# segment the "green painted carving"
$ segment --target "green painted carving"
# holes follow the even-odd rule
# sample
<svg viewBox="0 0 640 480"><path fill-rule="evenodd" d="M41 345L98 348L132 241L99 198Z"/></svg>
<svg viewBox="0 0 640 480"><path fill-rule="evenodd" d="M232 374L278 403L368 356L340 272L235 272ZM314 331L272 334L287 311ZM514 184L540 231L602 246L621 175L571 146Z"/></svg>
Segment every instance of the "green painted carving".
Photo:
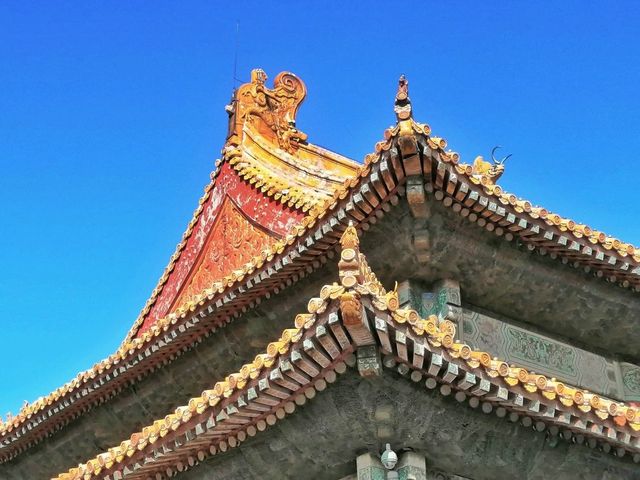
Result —
<svg viewBox="0 0 640 480"><path fill-rule="evenodd" d="M398 299L401 307L414 309L421 315L423 315L423 305L421 299L420 289L409 281L403 281L398 286L397 293L398 291Z"/></svg>
<svg viewBox="0 0 640 480"><path fill-rule="evenodd" d="M382 469L376 469L372 471L372 480L385 480L385 471Z"/></svg>
<svg viewBox="0 0 640 480"><path fill-rule="evenodd" d="M547 340L539 336L530 334L525 331L508 326L506 330L509 338L510 346L510 352L513 357L527 362L544 366L548 369L566 374L574 377L577 375L576 360L576 353L574 349L563 344Z"/></svg>
<svg viewBox="0 0 640 480"><path fill-rule="evenodd" d="M422 317L427 317L431 315L435 315L442 319L446 312L446 308L448 296L445 288L436 293L426 292L422 294L422 300L423 312L421 312Z"/></svg>
<svg viewBox="0 0 640 480"><path fill-rule="evenodd" d="M622 364L621 369L622 376L622 380L625 390L632 395L640 395L640 368L633 365L627 364Z"/></svg>
<svg viewBox="0 0 640 480"><path fill-rule="evenodd" d="M621 399L631 399L631 391L625 387L625 397L621 397L621 386L616 379L616 364L601 356L546 337L478 312L464 309L463 314L462 329L462 341L477 349L485 351L506 361L577 386L585 388L591 391ZM634 395L640 397L640 392Z"/></svg>
<svg viewBox="0 0 640 480"><path fill-rule="evenodd" d="M419 293L412 289L409 292L409 303L412 309L416 310L421 316L423 315L422 306Z"/></svg>
<svg viewBox="0 0 640 480"><path fill-rule="evenodd" d="M407 480L410 478L417 480L426 480L426 471L423 469L412 465L408 465L404 467L398 468L398 480Z"/></svg>
<svg viewBox="0 0 640 480"><path fill-rule="evenodd" d="M374 466L369 466L358 471L358 480L385 480L385 472L383 468Z"/></svg>

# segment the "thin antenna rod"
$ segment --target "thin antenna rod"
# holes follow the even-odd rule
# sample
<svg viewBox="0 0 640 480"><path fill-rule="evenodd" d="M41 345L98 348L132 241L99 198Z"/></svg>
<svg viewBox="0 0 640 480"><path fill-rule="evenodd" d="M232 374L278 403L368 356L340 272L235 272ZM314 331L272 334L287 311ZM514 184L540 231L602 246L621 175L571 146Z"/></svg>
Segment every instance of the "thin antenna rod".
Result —
<svg viewBox="0 0 640 480"><path fill-rule="evenodd" d="M239 35L239 21L236 21L236 25L235 46L234 56L233 75L233 85L232 85L234 92L238 81L237 76L237 65L238 57Z"/></svg>

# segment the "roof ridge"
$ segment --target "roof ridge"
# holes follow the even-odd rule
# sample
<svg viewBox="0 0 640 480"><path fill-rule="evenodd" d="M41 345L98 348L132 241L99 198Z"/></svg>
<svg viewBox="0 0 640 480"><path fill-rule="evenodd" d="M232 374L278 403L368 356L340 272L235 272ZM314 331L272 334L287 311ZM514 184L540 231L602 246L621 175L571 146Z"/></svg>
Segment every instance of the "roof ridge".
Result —
<svg viewBox="0 0 640 480"><path fill-rule="evenodd" d="M640 431L640 409L615 401L508 364L483 351L475 351L467 345L455 341L456 327L450 320L439 321L435 315L422 319L414 309L400 308L397 292L384 290L359 251L359 236L351 223L340 238L341 249L338 267L340 283L322 286L319 297L309 299L306 313L296 315L293 328L283 330L279 339L269 344L264 352L214 385L164 417L134 433L127 439L83 464L57 476L54 480L88 480L117 466L119 471L134 463L144 468L147 464L141 451L172 432L182 431L194 417L200 424L212 429L238 412L235 402L242 408L248 403L237 395L250 385L273 396L274 400L265 404L264 409L222 430L227 436L207 439L205 446L212 442L218 446L203 452L202 460L210 453L236 446L248 435L257 433L255 426L262 420L262 430L296 409L292 401L295 395L318 384L328 372L345 372L344 358L357 347L369 344L374 335L364 323L362 299L368 297L376 309L386 312L397 326L405 326L419 338L426 340L425 349L438 348L451 359L490 379L500 379L507 388L521 387L525 395L539 394L542 401L557 400L579 418L593 412L602 423L611 417L614 421L612 431ZM302 343L311 360L318 362L321 370L314 366L317 377L311 376L311 383L301 385L273 375L271 367L280 368L283 360L292 353L293 345ZM328 312L332 301L338 302L342 323L352 340L341 337L339 325L332 329L334 336L316 344L309 339L322 327L322 332L327 332L323 323L318 325L318 316ZM456 388L464 392L476 384L477 380L464 377ZM478 385L475 395L482 397L490 391L490 387ZM277 415L270 413L287 401L288 409ZM381 339L390 342L385 328L381 327ZM403 360L418 371L423 369L412 364L407 357ZM437 378L437 372L430 368L429 374ZM201 416L209 409L209 419ZM207 434L201 425L199 435ZM640 452L627 441L630 449ZM246 398L251 401L255 391ZM598 432L587 431L598 437ZM149 465L155 461L151 455Z"/></svg>
<svg viewBox="0 0 640 480"><path fill-rule="evenodd" d="M350 180L346 180L342 187L336 190L332 197L310 209L300 223L294 226L289 234L282 239L275 242L271 248L263 250L260 256L256 256L241 269L231 272L190 301L158 320L140 337L134 337L132 332L136 324L114 353L78 374L72 379L49 394L23 406L18 414L0 423L0 437L18 428L21 424L46 407L93 378L100 372L107 370L135 352L143 351L151 341L163 334L180 319L184 319L205 303L219 297L264 265L272 261L300 237L307 233L332 209L331 204L356 185L368 173L367 166L363 165L359 168L355 177ZM210 194L223 162L219 160L212 175L212 181L207 187L189 227L183 236L183 241L177 246L184 249L185 241L191 233L198 217L202 212L202 206ZM143 310L148 310L159 293L170 272L178 258L174 252L172 260L165 270L152 296ZM136 321L138 327L144 318L142 312Z"/></svg>
<svg viewBox="0 0 640 480"><path fill-rule="evenodd" d="M288 207L306 212L315 205L325 199L327 194L315 195L299 186L292 186L287 182L287 178L276 178L268 174L265 167L254 162L253 168L248 168L239 161L245 133L249 131L250 119L254 118L267 119L278 134L277 138L286 137L286 143L277 145L284 157L293 155L298 141L302 146L306 141L307 136L295 128L295 115L306 94L306 87L302 81L292 73L282 72L275 78L275 90L270 90L263 85L268 76L260 69L254 69L251 75L251 82L243 85L235 91L231 104L226 109L230 118L228 135L219 160L215 161L215 168L211 175L211 180L201 198L189 224L148 300L125 337L123 344L133 338L165 285L189 238L198 221L204 205L212 193L224 163L229 163L242 179L262 193ZM359 165L346 157L340 156L341 165L356 171ZM262 103L262 94L272 99L270 103ZM336 160L337 153L330 152L332 161ZM266 140L260 143L262 148L268 148ZM257 142L262 140L259 135L251 138ZM339 182L341 177L336 177L329 180ZM346 161L350 161L354 165L347 165ZM297 166L304 169L308 168L298 164Z"/></svg>
<svg viewBox="0 0 640 480"><path fill-rule="evenodd" d="M402 136L427 144L434 152L434 160L445 166L453 174L448 177L449 182L457 175L469 180L469 185L497 200L500 205L508 206L517 212L528 213L527 201L520 203L514 195L503 193L501 188L485 176L474 177L464 164L459 164L459 156L455 152L445 151L447 141L438 137L431 137L429 126L415 122L410 117L401 132L400 123L385 130L385 139L375 145L375 153L368 154L353 178L345 180L344 184L322 203L310 208L300 223L294 226L289 234L239 269L232 272L203 292L192 301L161 319L139 338L127 337L115 353L79 374L73 379L47 396L23 407L16 416L0 425L0 436L4 436L17 428L45 408L77 391L78 387L109 370L123 360L141 354L163 335L170 333L178 334L175 330L197 314L203 315L207 306L209 314L213 312L213 301L220 302L225 298L234 299L233 288L249 284L249 276L263 273L262 267L272 266L280 258L290 259L282 253L291 251L291 247L303 237L310 241L304 248L315 243L311 235L316 230L321 237L326 231L332 234L341 227L345 214L364 225L373 214L380 211L380 205L398 193L404 180L404 172L397 171L398 180L390 172L398 168L394 162L403 160L395 158L398 140ZM514 217L507 226L497 226L493 231L512 238L522 229L518 223L518 219ZM201 214L204 201L214 185L219 168L212 173L212 182L208 185L190 224ZM637 270L640 260L632 255L630 267ZM448 192L439 189L434 197L441 201ZM460 205L448 195L449 203L443 201L445 206ZM487 220L475 214L467 212L469 218L474 215L488 226ZM352 200L355 195L361 197L356 201L349 201L346 208L344 200ZM380 194L378 203L367 203ZM440 178L441 185L437 188L443 189L445 178ZM379 193L375 194L374 183L380 187ZM377 176L364 182L372 173ZM330 218L332 224L322 223ZM170 270L171 261L164 274ZM190 232L189 227L183 238ZM352 205L361 203L366 206ZM464 201L469 201L469 195Z"/></svg>
<svg viewBox="0 0 640 480"><path fill-rule="evenodd" d="M458 173L467 176L471 182L484 188L486 193L497 196L503 203L515 206L517 210L528 214L535 219L539 218L543 220L549 225L554 225L577 236L578 238L587 237L591 243L601 245L608 250L615 249L621 256L632 256L635 262L640 262L640 248L589 226L551 212L541 206L534 206L531 202L504 191L496 182L503 172L505 162L511 155L499 160L492 155L500 147L496 147L491 151L493 163L485 162L482 156L476 157L473 165L463 163L459 163L460 158L457 153L445 150L447 143L445 138L432 136L430 127L425 124L419 124L414 121L411 103L409 96L408 81L405 76L401 75L395 100L394 110L396 114L397 124L386 131L385 136L387 141L396 135L404 133L408 135L421 134L428 136L427 141L431 147L438 150L445 155L444 159L453 165Z"/></svg>
<svg viewBox="0 0 640 480"><path fill-rule="evenodd" d="M624 256L632 256L634 260L640 262L640 249L632 244L624 242L601 231L595 229L586 224L579 223L571 219L552 212L543 207L534 205L529 201L504 190L499 185L494 183L492 175L478 173L474 166L462 163L455 165L456 172L467 176L474 184L482 187L486 193L497 196L502 203L512 205L521 213L527 213L531 218L544 220L549 225L555 226L580 238L586 237L592 244L599 244L608 250L614 249Z"/></svg>

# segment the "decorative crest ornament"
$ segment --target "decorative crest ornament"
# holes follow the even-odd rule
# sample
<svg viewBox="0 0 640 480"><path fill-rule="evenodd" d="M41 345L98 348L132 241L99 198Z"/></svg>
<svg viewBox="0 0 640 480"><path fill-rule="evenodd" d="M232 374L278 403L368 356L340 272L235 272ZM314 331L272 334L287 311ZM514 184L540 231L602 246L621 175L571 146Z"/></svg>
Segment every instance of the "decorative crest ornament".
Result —
<svg viewBox="0 0 640 480"><path fill-rule="evenodd" d="M505 167L505 162L513 155L511 154L507 155L501 159L496 159L495 152L502 147L500 146L496 146L491 150L491 155L493 163L490 163L484 160L483 156L477 156L471 168L471 175L488 179L490 183L495 183L500 178L504 171Z"/></svg>
<svg viewBox="0 0 640 480"><path fill-rule="evenodd" d="M340 243L343 248L357 248L359 245L359 238L356 230L351 221L347 228L344 232L340 239Z"/></svg>
<svg viewBox="0 0 640 480"><path fill-rule="evenodd" d="M351 336L357 341L361 340L366 344L368 341L368 337L362 326L363 308L357 288L362 285L364 278L361 261L362 257L359 251L359 240L357 232L351 221L340 239L341 250L338 265L339 274L341 286L345 289L339 297L341 317L344 323Z"/></svg>
<svg viewBox="0 0 640 480"><path fill-rule="evenodd" d="M394 104L394 110L396 117L396 125L387 130L385 134L387 141L392 137L397 135L402 136L409 136L416 133L429 135L431 130L427 124L418 123L413 120L412 107L409 96L408 85L408 81L405 75L401 75L398 82L398 87Z"/></svg>
<svg viewBox="0 0 640 480"><path fill-rule="evenodd" d="M359 240L357 232L351 221L349 225L341 237L340 242L342 249L338 265L341 284L346 288L353 288L358 284L362 284L364 279L361 262L361 256L359 250Z"/></svg>
<svg viewBox="0 0 640 480"><path fill-rule="evenodd" d="M307 135L297 129L295 125L295 118L299 107L306 95L306 86L298 77L289 72L282 72L275 77L273 90L266 87L267 76L263 69L254 69L251 73L251 81L240 86L236 91L231 104L226 109L230 117L228 139L228 143L232 144L237 142L246 123L250 124L264 136L289 153L293 153L297 148L297 143L306 141Z"/></svg>
<svg viewBox="0 0 640 480"><path fill-rule="evenodd" d="M398 83L398 90L395 99L394 111L398 122L410 119L412 116L412 109L410 99L408 95L408 81L404 75L401 75Z"/></svg>

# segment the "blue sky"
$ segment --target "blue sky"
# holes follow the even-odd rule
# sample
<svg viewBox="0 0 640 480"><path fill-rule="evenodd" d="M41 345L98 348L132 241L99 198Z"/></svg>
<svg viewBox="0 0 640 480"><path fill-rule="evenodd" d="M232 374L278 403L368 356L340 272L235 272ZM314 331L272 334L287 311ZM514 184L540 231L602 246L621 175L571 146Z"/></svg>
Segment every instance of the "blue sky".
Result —
<svg viewBox="0 0 640 480"><path fill-rule="evenodd" d="M298 116L298 125L312 141L360 161L394 120L393 99L399 74L407 74L415 115L469 162L499 143L513 156L500 183L506 190L635 244L640 244L637 197L640 144L640 14L637 2L495 2L368 2L366 9L355 2L219 2L115 1L53 2L3 1L0 5L0 261L0 319L2 323L0 375L0 412L17 411L22 402L48 393L115 350L143 306L181 236L223 145L227 125L224 107L231 94L236 22L240 20L237 77L248 80L251 68L263 67L271 78L284 69L298 74L308 85L308 97Z"/></svg>

